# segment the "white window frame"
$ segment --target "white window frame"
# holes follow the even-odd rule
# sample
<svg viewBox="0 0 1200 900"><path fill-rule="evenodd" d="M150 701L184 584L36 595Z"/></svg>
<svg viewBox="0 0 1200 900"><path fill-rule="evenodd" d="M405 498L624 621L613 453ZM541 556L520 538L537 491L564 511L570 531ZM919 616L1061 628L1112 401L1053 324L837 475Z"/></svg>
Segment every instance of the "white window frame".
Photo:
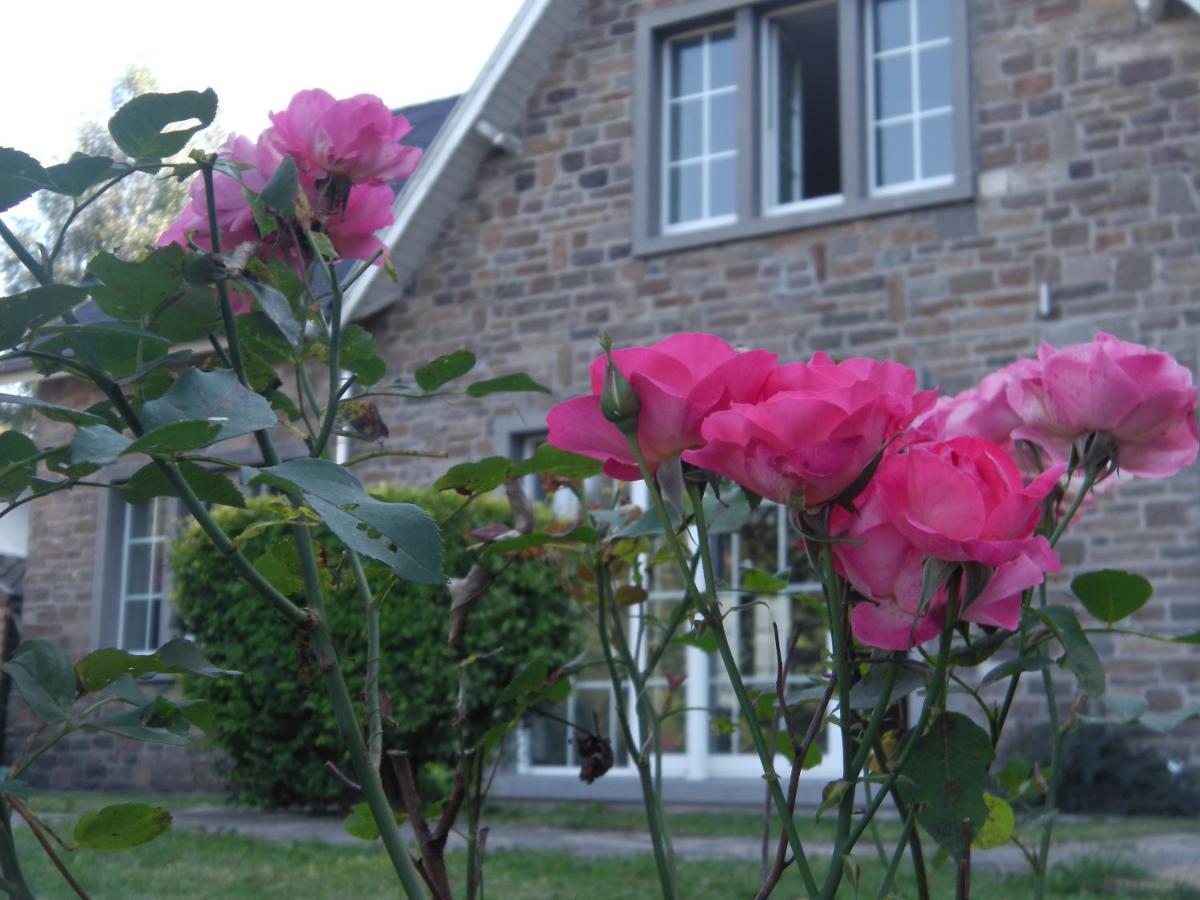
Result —
<svg viewBox="0 0 1200 900"><path fill-rule="evenodd" d="M714 96L737 95L740 88L735 77L733 84L716 88L711 87L711 45L713 34L728 34L736 47L736 24L729 22L673 35L662 42L661 53L661 146L659 179L661 195L661 229L664 234L685 233L737 222L737 212L715 216L710 214L711 198L711 167L713 162L727 159L736 160L741 149L736 145L730 150L711 152L710 108ZM700 100L702 149L701 155L677 160L670 159L671 121L672 105ZM673 97L671 93L671 53L673 45L702 36L702 88L700 92ZM701 217L674 223L670 222L671 170L697 164L701 166ZM736 208L737 172L735 167L735 204Z"/></svg>
<svg viewBox="0 0 1200 900"><path fill-rule="evenodd" d="M169 539L170 516L168 509L169 498L157 497L149 500L151 525L149 535L136 537L132 535L133 509L141 505L123 501L122 525L121 563L117 586L117 621L116 646L134 655L148 655L154 653L161 644L168 589L167 563L164 557ZM131 593L129 589L130 551L134 545L149 545L148 588L153 586L153 574L157 566L162 565L163 571L159 592ZM125 631L127 606L134 602L147 604L145 641L142 647L127 647ZM151 629L151 623L156 620L149 611L157 603L157 629Z"/></svg>
<svg viewBox="0 0 1200 900"><path fill-rule="evenodd" d="M921 108L920 55L923 50L945 47L953 53L953 34L923 42L919 37L919 0L909 0L909 18L910 40L908 44L881 51L875 49L874 11L881 0L868 0L863 6L865 43L864 57L867 103L868 193L874 197L895 196L953 185L958 176L957 172L929 178L922 177L923 164L921 124L925 119L949 115L953 142L953 122L956 115L963 114L952 104L927 110ZM911 123L913 134L913 179L884 186L879 185L878 134L884 126ZM882 119L877 118L877 99L875 66L879 61L905 55L910 56L911 104L907 113Z"/></svg>

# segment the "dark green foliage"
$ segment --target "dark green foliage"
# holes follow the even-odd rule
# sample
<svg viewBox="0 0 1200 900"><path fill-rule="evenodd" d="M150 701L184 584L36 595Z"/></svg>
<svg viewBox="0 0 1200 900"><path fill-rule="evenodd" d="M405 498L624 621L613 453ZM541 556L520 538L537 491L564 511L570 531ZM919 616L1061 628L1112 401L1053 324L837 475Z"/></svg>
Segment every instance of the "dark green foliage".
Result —
<svg viewBox="0 0 1200 900"><path fill-rule="evenodd" d="M350 771L320 677L319 664L307 651L296 631L236 575L220 554L193 528L181 537L171 556L180 629L193 636L214 664L244 671L242 678L188 683L187 691L214 704L217 741L232 762L231 791L236 800L262 806L326 808L340 803L342 788L325 767L327 759ZM454 761L456 746L454 709L459 673L447 642L449 598L446 588L398 582L382 602L382 690L391 695L393 724L386 729L385 747L407 749L428 779ZM542 559L493 560L485 564L501 574L473 612L467 632L466 652L480 657L469 668L468 718L475 736L514 713L512 703L499 706L498 695L519 670L539 659L551 670L568 662L579 649L570 605L553 566ZM327 615L352 695L361 703L365 662L365 617L350 574L341 563L337 546L327 533L318 531L322 560L334 585ZM471 563L465 531L507 519L507 506L483 498L444 526L446 574L464 576ZM455 495L391 488L377 494L384 499L417 503L441 523L462 503ZM264 514L269 501L257 498L244 510L217 510L217 520L234 537ZM252 561L291 542L282 527L259 530L241 544ZM364 558L369 580L378 592L390 579L390 569Z"/></svg>

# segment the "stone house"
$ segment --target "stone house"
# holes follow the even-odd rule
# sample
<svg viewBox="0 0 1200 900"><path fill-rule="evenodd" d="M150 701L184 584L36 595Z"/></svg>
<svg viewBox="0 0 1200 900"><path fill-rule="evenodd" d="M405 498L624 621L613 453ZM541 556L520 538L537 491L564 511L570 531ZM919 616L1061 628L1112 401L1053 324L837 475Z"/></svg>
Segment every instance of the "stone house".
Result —
<svg viewBox="0 0 1200 900"><path fill-rule="evenodd" d="M485 375L525 370L556 392L509 402L464 400L451 415L430 415L427 407L384 406L392 447L441 448L455 460L528 452L543 432L549 405L583 389L601 330L619 344L647 343L684 330L704 330L796 360L814 351L895 358L916 368L927 385L954 392L1039 345L1081 342L1100 329L1167 350L1195 371L1200 355L1200 11L1186 0L528 0L472 89L457 102L396 202L397 222L386 238L403 282L364 277L351 294L347 314L371 329L391 367L403 371L465 345L476 352ZM1168 481L1125 483L1059 547L1068 574L1102 566L1127 566L1153 579L1156 598L1134 620L1146 629L1181 634L1200 629L1200 468ZM33 514L23 633L60 639L75 654L117 638L109 571L122 527L91 493L53 496ZM731 735L714 735L711 718L730 703L705 653L690 649L671 663L685 681L687 713L675 718L665 763L672 797L713 797L755 775L757 762ZM1200 700L1200 650L1115 635L1101 640L1113 693L1141 697L1160 712ZM528 796L634 796L637 782L617 770L591 788L578 784L574 749L564 729L538 722L525 731L500 791ZM113 749L114 766L83 769L80 744L53 773L63 786L172 786L189 775L151 751ZM799 608L777 597L736 618L750 679L774 679L769 624L791 625ZM731 579L744 559L771 571L786 567L787 525L770 510L723 549ZM579 682L563 713L612 724L610 691L603 683ZM428 482L441 465L380 459L358 469L365 481ZM1175 732L1172 747L1185 756L1197 733L1194 722ZM140 514L124 513L125 546L143 536ZM42 387L55 402L72 401L66 381Z"/></svg>

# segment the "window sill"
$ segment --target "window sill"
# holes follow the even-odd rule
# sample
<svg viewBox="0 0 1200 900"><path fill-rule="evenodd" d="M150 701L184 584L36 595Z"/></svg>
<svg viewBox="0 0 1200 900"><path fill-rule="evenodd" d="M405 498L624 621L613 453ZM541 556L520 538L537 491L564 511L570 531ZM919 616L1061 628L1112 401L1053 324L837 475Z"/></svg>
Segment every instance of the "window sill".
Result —
<svg viewBox="0 0 1200 900"><path fill-rule="evenodd" d="M772 212L754 219L717 226L664 234L635 234L633 253L637 256L652 256L773 235L790 231L797 231L855 220L867 219L969 200L975 197L974 178L965 178L940 188L906 192L894 192L813 208Z"/></svg>

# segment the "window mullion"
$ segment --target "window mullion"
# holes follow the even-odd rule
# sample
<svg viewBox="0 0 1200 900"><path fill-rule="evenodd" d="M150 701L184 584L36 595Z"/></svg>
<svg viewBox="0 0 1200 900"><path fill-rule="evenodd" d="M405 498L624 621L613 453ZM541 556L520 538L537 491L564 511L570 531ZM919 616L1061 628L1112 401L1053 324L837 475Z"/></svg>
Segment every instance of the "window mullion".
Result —
<svg viewBox="0 0 1200 900"><path fill-rule="evenodd" d="M872 167L869 163L873 156L874 125L868 135L869 145L863 138L867 126L866 117L873 114L869 104L863 103L869 87L862 79L870 77L870 49L864 39L866 8L860 9L860 0L839 0L839 55L841 166L842 193L849 204L861 203L868 196L865 180ZM862 156L866 147L867 157Z"/></svg>
<svg viewBox="0 0 1200 900"><path fill-rule="evenodd" d="M761 154L759 127L760 115L760 104L754 101L763 95L765 87L760 81L756 61L759 57L757 13L752 7L744 7L738 10L735 21L736 80L740 101L737 105L737 138L735 146L737 154L735 211L738 220L744 222L757 218L761 209L761 191L759 187L759 162Z"/></svg>

